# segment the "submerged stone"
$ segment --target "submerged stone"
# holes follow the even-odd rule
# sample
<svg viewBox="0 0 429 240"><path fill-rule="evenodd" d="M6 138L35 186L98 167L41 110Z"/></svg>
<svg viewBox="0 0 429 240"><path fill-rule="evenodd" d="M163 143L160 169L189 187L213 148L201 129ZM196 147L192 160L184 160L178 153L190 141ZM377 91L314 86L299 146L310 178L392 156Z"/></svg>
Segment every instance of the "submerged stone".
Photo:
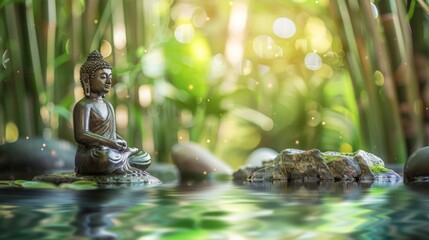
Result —
<svg viewBox="0 0 429 240"><path fill-rule="evenodd" d="M323 153L316 149L306 151L297 149L285 149L272 161L264 166L249 168L244 167L238 170L233 176L235 180L263 181L272 180L304 181L308 182L323 181L387 181L394 182L403 180L400 176L392 170L385 168L384 163L380 158L371 153L360 150L352 154L348 153L330 152Z"/></svg>

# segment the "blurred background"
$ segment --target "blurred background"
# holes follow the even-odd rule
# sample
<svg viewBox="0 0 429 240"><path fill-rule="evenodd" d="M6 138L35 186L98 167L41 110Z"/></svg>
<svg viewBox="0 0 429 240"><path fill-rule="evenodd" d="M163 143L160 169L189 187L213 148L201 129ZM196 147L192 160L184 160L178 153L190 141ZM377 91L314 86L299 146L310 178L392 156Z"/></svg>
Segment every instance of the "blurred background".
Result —
<svg viewBox="0 0 429 240"><path fill-rule="evenodd" d="M92 50L99 50L113 66L113 87L107 98L115 107L118 133L126 139L129 145L145 149L159 162L169 162L171 146L179 142L193 141L203 145L233 167L240 166L254 149L266 147L279 151L286 148L312 149L317 148L326 151L352 152L361 149L372 152L391 163L402 163L415 149L429 144L429 0L330 1L326 0L210 0L129 0L53 1L5 0L0 3L0 144L38 136L56 139L64 139L74 143L71 111L75 103L84 96L79 80L80 66Z"/></svg>

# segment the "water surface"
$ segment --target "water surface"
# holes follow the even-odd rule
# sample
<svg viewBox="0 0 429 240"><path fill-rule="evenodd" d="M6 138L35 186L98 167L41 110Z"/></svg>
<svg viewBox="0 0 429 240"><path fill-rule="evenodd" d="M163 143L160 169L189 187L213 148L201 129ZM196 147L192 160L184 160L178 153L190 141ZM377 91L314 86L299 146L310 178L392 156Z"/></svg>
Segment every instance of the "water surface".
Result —
<svg viewBox="0 0 429 240"><path fill-rule="evenodd" d="M423 239L429 235L429 184L424 183L409 185L398 184L318 183L307 184L299 183L261 183L257 184L245 183L222 182L218 183L173 183L147 188L119 189L102 189L82 191L66 190L37 190L13 188L0 189L0 239L232 239L237 240L248 239Z"/></svg>

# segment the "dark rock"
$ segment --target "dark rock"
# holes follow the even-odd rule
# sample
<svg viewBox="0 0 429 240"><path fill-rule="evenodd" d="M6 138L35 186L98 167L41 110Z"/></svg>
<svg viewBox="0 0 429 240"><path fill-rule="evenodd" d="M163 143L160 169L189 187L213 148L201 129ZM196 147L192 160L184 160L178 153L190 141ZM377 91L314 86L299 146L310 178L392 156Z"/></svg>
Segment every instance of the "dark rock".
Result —
<svg viewBox="0 0 429 240"><path fill-rule="evenodd" d="M0 179L32 179L34 176L55 171L69 171L74 169L75 145L63 140L49 139L45 139L41 137L32 137L28 139L20 139L13 143L7 143L0 146Z"/></svg>
<svg viewBox="0 0 429 240"><path fill-rule="evenodd" d="M179 170L182 179L203 179L213 177L213 175L226 175L230 176L232 173L232 169L225 163L222 160L215 156L206 149L195 143L179 143L174 146L172 150L172 157L173 161Z"/></svg>
<svg viewBox="0 0 429 240"><path fill-rule="evenodd" d="M404 181L406 182L421 181L425 181L428 179L429 175L429 146L425 147L424 147L417 150L412 154L410 156L405 163L404 168Z"/></svg>
<svg viewBox="0 0 429 240"><path fill-rule="evenodd" d="M353 154L334 152L328 152L322 153L317 149L306 151L295 149L285 149L272 161L264 164L265 166L257 168L242 168L233 175L234 179L242 179L246 177L250 181L263 181L278 180L301 181L309 182L330 180L347 181L376 181L397 182L402 180L401 176L392 170L385 168L384 163L381 159L373 154L360 150Z"/></svg>

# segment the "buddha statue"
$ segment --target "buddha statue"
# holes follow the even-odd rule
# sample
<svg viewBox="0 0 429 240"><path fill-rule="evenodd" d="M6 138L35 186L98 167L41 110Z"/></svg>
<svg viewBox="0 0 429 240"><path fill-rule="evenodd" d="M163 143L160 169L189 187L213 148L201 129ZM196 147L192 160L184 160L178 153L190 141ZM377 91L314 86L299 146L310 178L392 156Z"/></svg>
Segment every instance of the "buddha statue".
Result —
<svg viewBox="0 0 429 240"><path fill-rule="evenodd" d="M100 175L119 174L146 175L145 171L149 166L151 162L151 158L148 153L138 149L129 147L126 141L116 133L115 113L111 103L105 100L105 95L109 92L112 82L112 67L103 57L98 51L93 51L82 66L80 70L80 79L84 94L84 98L77 102L74 108L73 113L74 138L78 144L75 157L75 173L82 175Z"/></svg>

